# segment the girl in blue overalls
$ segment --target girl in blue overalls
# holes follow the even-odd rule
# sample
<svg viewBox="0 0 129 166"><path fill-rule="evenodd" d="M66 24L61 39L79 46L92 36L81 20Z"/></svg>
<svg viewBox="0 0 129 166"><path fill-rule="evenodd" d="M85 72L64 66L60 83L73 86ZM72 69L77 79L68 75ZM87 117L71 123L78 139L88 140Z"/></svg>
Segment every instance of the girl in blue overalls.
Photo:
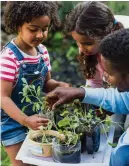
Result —
<svg viewBox="0 0 129 166"><path fill-rule="evenodd" d="M70 86L66 83L60 82L51 79L50 69L50 65L49 56L46 47L41 44L47 37L49 26L54 27L59 25L59 22L57 12L57 6L55 2L25 1L19 2L14 1L6 3L5 14L5 21L6 29L11 33L17 33L17 37L7 44L2 51L1 62L1 137L2 143L5 147L5 149L9 156L13 165L14 166L26 166L21 161L15 160L16 155L18 152L26 136L27 128L30 128L34 130L38 129L39 126L47 124L48 120L40 117L33 112L30 106L26 112L26 116L21 113L22 107L27 103L21 103L22 96L18 93L22 91L23 86L21 78L25 78L29 84L33 84L37 88L39 85L43 90L44 92L48 92L59 86L65 87Z"/></svg>

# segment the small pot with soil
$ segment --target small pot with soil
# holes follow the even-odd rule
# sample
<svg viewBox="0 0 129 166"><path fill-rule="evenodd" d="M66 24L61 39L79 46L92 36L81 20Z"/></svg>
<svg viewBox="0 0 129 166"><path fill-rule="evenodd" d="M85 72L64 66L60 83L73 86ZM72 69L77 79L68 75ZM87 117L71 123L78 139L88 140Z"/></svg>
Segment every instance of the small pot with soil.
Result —
<svg viewBox="0 0 129 166"><path fill-rule="evenodd" d="M59 132L52 130L39 130L35 131L31 130L29 133L29 136L28 141L29 147L31 151L31 153L37 156L50 157L52 156L52 140L55 136L56 137L63 140L64 139L65 139L64 135L63 134L59 134Z"/></svg>
<svg viewBox="0 0 129 166"><path fill-rule="evenodd" d="M78 144L72 145L61 144L57 143L57 139L54 138L53 141L53 146L52 150L53 154L53 159L55 162L64 163L80 163L81 159L81 142L79 141L76 143Z"/></svg>

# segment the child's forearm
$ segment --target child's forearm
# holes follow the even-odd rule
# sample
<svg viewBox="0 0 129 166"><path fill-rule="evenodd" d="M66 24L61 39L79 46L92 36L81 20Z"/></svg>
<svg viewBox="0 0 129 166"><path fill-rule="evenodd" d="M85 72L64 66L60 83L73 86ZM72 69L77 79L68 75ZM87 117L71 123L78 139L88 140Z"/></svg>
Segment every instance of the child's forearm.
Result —
<svg viewBox="0 0 129 166"><path fill-rule="evenodd" d="M46 92L46 93L51 91L57 87L59 86L59 82L55 80L51 79L50 79L45 83L44 88L44 92Z"/></svg>
<svg viewBox="0 0 129 166"><path fill-rule="evenodd" d="M2 108L11 118L20 123L20 124L25 126L34 130L38 130L40 126L47 126L47 124L49 120L45 118L41 117L38 115L36 115L28 116L22 113L21 111L9 97L5 96L6 97L2 97L2 101L1 104Z"/></svg>
<svg viewBox="0 0 129 166"><path fill-rule="evenodd" d="M44 92L48 93L49 92L53 90L57 87L70 87L70 85L68 83L62 82L57 81L53 79L49 79L45 84L44 88Z"/></svg>
<svg viewBox="0 0 129 166"><path fill-rule="evenodd" d="M11 99L10 97L4 96L3 98L2 96L1 103L1 107L8 115L9 116L16 121L23 125L24 125L25 121L25 120L27 117L27 115L23 114L21 111Z"/></svg>

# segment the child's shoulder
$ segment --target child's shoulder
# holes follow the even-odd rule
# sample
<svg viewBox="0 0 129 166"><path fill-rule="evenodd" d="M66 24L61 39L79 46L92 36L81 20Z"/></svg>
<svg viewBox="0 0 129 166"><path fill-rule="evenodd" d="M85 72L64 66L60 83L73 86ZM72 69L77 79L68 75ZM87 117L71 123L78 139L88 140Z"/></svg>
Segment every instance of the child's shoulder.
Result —
<svg viewBox="0 0 129 166"><path fill-rule="evenodd" d="M13 61L17 61L17 59L14 53L10 48L4 47L3 48L1 51L1 58L6 58L7 60L7 58L11 60L12 58Z"/></svg>
<svg viewBox="0 0 129 166"><path fill-rule="evenodd" d="M15 80L18 74L19 64L18 60L17 59L11 49L10 49L6 47L5 46L1 52L0 61L1 69L0 67L1 79L8 81L15 82Z"/></svg>
<svg viewBox="0 0 129 166"><path fill-rule="evenodd" d="M46 47L42 44L40 44L39 47L41 48L43 52L42 57L44 61L47 66L49 71L51 70L50 59L48 51Z"/></svg>
<svg viewBox="0 0 129 166"><path fill-rule="evenodd" d="M42 45L44 44L39 44L38 48L40 48L42 50L43 54L48 54L48 50L47 50L46 46Z"/></svg>

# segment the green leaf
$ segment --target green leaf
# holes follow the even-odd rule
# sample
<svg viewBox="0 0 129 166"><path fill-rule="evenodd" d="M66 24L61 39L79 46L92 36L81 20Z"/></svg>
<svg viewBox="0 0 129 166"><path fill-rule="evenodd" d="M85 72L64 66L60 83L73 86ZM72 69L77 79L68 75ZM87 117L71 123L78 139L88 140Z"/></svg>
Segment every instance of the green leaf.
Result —
<svg viewBox="0 0 129 166"><path fill-rule="evenodd" d="M59 127L64 127L71 124L70 123L70 122L68 118L64 118L64 119L59 121L58 124Z"/></svg>
<svg viewBox="0 0 129 166"><path fill-rule="evenodd" d="M26 94L27 94L28 90L28 85L25 85L23 89L23 93Z"/></svg>
<svg viewBox="0 0 129 166"><path fill-rule="evenodd" d="M22 108L22 112L24 112L26 108L26 106L25 106Z"/></svg>
<svg viewBox="0 0 129 166"><path fill-rule="evenodd" d="M27 84L27 82L25 78L22 78L22 82L26 84Z"/></svg>
<svg viewBox="0 0 129 166"><path fill-rule="evenodd" d="M26 97L26 102L31 102L30 98L27 96Z"/></svg>
<svg viewBox="0 0 129 166"><path fill-rule="evenodd" d="M32 109L35 113L36 109L36 105L34 104L32 108Z"/></svg>
<svg viewBox="0 0 129 166"><path fill-rule="evenodd" d="M103 114L103 111L101 105L99 109L101 114Z"/></svg>
<svg viewBox="0 0 129 166"><path fill-rule="evenodd" d="M107 116L105 122L108 126L110 126L112 122L111 119L111 117L109 116Z"/></svg>
<svg viewBox="0 0 129 166"><path fill-rule="evenodd" d="M41 89L40 86L38 86L37 90L37 94L39 97L41 93Z"/></svg>
<svg viewBox="0 0 129 166"><path fill-rule="evenodd" d="M34 91L35 90L35 86L33 85L31 85L31 87Z"/></svg>
<svg viewBox="0 0 129 166"><path fill-rule="evenodd" d="M75 146L76 143L77 145L78 137L76 134L72 142Z"/></svg>
<svg viewBox="0 0 129 166"><path fill-rule="evenodd" d="M64 117L68 115L69 113L70 112L66 110L61 114L60 115Z"/></svg>
<svg viewBox="0 0 129 166"><path fill-rule="evenodd" d="M89 110L90 115L93 111L92 109L89 109Z"/></svg>
<svg viewBox="0 0 129 166"><path fill-rule="evenodd" d="M73 123L72 125L71 123L71 128L75 129L80 125L77 123Z"/></svg>
<svg viewBox="0 0 129 166"><path fill-rule="evenodd" d="M23 103L25 99L25 96L21 101L21 103Z"/></svg>
<svg viewBox="0 0 129 166"><path fill-rule="evenodd" d="M40 110L40 104L38 103L36 103L36 109L39 110Z"/></svg>
<svg viewBox="0 0 129 166"><path fill-rule="evenodd" d="M76 109L74 109L74 113L77 114L79 113L79 111L76 107Z"/></svg>
<svg viewBox="0 0 129 166"><path fill-rule="evenodd" d="M108 142L108 144L114 148L117 146L117 143L112 143Z"/></svg>

